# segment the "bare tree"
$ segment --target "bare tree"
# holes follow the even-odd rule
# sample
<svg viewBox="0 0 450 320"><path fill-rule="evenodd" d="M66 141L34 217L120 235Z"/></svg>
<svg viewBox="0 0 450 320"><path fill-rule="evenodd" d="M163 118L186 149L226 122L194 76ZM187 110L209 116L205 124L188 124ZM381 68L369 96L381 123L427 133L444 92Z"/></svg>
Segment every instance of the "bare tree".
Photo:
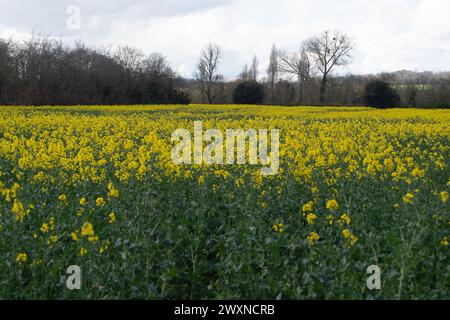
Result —
<svg viewBox="0 0 450 320"><path fill-rule="evenodd" d="M195 78L200 82L201 88L202 93L206 98L207 103L212 104L220 91L216 90L220 83L223 79L222 75L218 74L218 67L220 63L222 56L222 51L220 47L214 44L210 43L201 53L199 62L197 66L197 70L194 74Z"/></svg>
<svg viewBox="0 0 450 320"><path fill-rule="evenodd" d="M243 68L243 69L239 76L240 79L246 81L257 81L258 75L259 62L256 56L254 56L254 57L250 66L250 67L246 64Z"/></svg>
<svg viewBox="0 0 450 320"><path fill-rule="evenodd" d="M311 65L309 57L304 47L298 52L290 53L285 51L279 52L278 57L279 61L278 66L280 72L287 75L291 78L296 78L299 86L299 103L304 103L305 89L309 83L311 79Z"/></svg>
<svg viewBox="0 0 450 320"><path fill-rule="evenodd" d="M270 100L273 104L274 100L274 95L275 83L277 82L278 78L279 69L278 64L278 52L275 46L276 45L273 45L271 51L269 61L269 65L267 69L267 72L268 80L270 88Z"/></svg>
<svg viewBox="0 0 450 320"><path fill-rule="evenodd" d="M249 69L247 64L243 67L242 71L239 75L239 79L243 80L244 81L248 81L250 78L250 74Z"/></svg>
<svg viewBox="0 0 450 320"><path fill-rule="evenodd" d="M350 38L346 35L339 32L335 32L331 33L327 31L322 34L322 35L309 39L306 43L307 50L313 58L316 66L322 75L322 78L320 90L320 102L324 103L326 99L326 90L329 77L334 67L337 66L346 65L351 57L351 52L353 48L353 44Z"/></svg>
<svg viewBox="0 0 450 320"><path fill-rule="evenodd" d="M166 58L162 54L158 53L153 53L142 61L142 70L145 74L150 75L154 77L176 77L175 72L171 68Z"/></svg>
<svg viewBox="0 0 450 320"><path fill-rule="evenodd" d="M120 66L129 71L136 71L141 68L142 59L145 57L142 51L138 49L126 46L121 46L114 55L113 58L118 62Z"/></svg>
<svg viewBox="0 0 450 320"><path fill-rule="evenodd" d="M255 55L252 61L252 62L252 63L249 70L249 76L251 81L257 81L258 75L259 62L257 57Z"/></svg>

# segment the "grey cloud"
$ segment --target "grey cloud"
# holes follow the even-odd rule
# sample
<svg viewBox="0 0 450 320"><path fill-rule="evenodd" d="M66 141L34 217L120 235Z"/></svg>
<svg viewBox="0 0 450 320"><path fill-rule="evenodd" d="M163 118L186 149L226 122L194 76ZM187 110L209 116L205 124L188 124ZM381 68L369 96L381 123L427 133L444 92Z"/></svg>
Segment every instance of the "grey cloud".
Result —
<svg viewBox="0 0 450 320"><path fill-rule="evenodd" d="M107 0L98 0L94 1L84 0L44 0L34 1L30 0L14 1L0 0L0 7L8 10L0 10L0 28L13 28L23 32L37 32L60 37L72 36L76 35L81 36L85 35L98 37L108 32L112 24L120 20L133 22L140 20L146 20L157 17L167 17L204 10L229 4L231 0L193 0L189 1L169 0L117 0L113 1ZM82 30L78 32L69 31L66 27L66 22L68 17L67 8L73 5L78 6L81 11ZM95 19L98 24L97 35L88 34L93 30L88 29Z"/></svg>
<svg viewBox="0 0 450 320"><path fill-rule="evenodd" d="M223 47L225 55L220 69L227 77L235 77L255 53L259 57L263 71L272 44L291 50L297 50L304 39L325 30L341 30L356 41L355 60L341 72L363 73L395 70L405 68L419 70L448 70L450 58L450 23L447 16L450 9L450 1L446 0L228 0L99 0L95 1L81 0L0 0L0 35L6 30L6 34L26 35L34 31L61 38L68 43L79 40L94 46L128 44L142 49L147 53L157 51L166 55L171 62L186 75L191 75L202 47L209 42L216 42ZM70 31L66 26L68 16L66 10L69 5L79 5L82 16L82 29Z"/></svg>

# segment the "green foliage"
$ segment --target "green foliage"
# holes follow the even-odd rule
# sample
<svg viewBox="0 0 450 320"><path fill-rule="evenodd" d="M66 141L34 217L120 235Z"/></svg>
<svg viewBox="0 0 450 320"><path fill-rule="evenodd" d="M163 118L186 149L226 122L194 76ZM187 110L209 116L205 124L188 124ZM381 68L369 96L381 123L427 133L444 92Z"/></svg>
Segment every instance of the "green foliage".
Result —
<svg viewBox="0 0 450 320"><path fill-rule="evenodd" d="M233 93L233 103L238 104L261 104L264 99L264 87L256 81L245 81L239 83L235 89Z"/></svg>
<svg viewBox="0 0 450 320"><path fill-rule="evenodd" d="M400 98L396 91L386 82L379 80L375 80L370 82L366 85L365 90L364 98L366 105L370 107L383 108L389 108L398 107L400 103Z"/></svg>

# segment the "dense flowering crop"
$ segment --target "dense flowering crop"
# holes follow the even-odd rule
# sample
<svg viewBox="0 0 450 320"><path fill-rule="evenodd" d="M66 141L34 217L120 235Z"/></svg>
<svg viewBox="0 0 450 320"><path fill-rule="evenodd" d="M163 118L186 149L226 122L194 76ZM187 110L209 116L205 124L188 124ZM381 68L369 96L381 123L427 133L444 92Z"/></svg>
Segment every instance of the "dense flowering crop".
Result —
<svg viewBox="0 0 450 320"><path fill-rule="evenodd" d="M374 110L370 108L218 106L191 105L187 106L161 106L4 107L0 109L0 260L0 297L195 298L363 298L371 296L390 298L447 298L450 285L449 258L450 217L448 191L450 183L450 112L443 110ZM278 175L262 177L257 166L241 165L175 165L171 159L171 133L180 128L192 128L196 120L202 120L204 129L280 129L280 170ZM73 263L84 269L85 289L78 292L67 291L64 281L65 271ZM366 267L378 264L384 272L384 290L376 293L365 290Z"/></svg>

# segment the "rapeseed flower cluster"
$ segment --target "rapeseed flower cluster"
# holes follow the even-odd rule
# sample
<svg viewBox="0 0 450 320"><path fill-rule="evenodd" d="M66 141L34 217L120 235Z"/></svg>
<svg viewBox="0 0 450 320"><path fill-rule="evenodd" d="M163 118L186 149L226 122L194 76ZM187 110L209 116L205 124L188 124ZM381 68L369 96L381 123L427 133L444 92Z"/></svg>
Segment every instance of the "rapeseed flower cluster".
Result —
<svg viewBox="0 0 450 320"><path fill-rule="evenodd" d="M386 186L385 194L397 194L389 205L389 210L411 210L420 203L423 195L414 188L430 187L434 185L433 176L440 173L450 187L448 163L450 128L450 113L442 110L374 110L366 108L242 107L241 106L189 106L188 110L175 106L93 106L41 108L17 107L4 107L0 112L0 230L12 229L11 222L26 234L18 235L16 249L10 259L22 264L33 261L43 261L39 254L26 251L30 239L47 250L65 243L62 239L71 239L73 254L88 257L95 254L104 254L116 240L107 236L125 220L120 207L122 198L134 193L144 179L174 186L180 181L191 183L192 192L210 191L216 195L231 194L237 190L250 196L247 205L256 204L255 212L263 211L270 213L290 206L282 204L278 206L277 200L292 189L301 188L309 202L291 198L297 212L293 216L301 222L303 229L286 228L282 223L272 225L272 231L278 233L301 233L301 239L309 245L334 237L353 247L362 238L360 212L351 211L352 198L348 187L351 183L364 181ZM261 177L258 166L238 165L234 166L200 165L185 166L175 165L171 159L172 145L170 138L172 131L181 128L192 128L193 119L203 119L205 127L215 128L224 131L230 128L279 128L281 133L280 154L280 174L273 177ZM449 195L445 185L439 185L433 197L441 212L433 212L448 229L449 218L443 213L448 205ZM444 247L449 245L444 230L439 242ZM272 189L266 189L270 182L277 186ZM243 203L234 205L242 209ZM366 202L376 201L374 197Z"/></svg>

